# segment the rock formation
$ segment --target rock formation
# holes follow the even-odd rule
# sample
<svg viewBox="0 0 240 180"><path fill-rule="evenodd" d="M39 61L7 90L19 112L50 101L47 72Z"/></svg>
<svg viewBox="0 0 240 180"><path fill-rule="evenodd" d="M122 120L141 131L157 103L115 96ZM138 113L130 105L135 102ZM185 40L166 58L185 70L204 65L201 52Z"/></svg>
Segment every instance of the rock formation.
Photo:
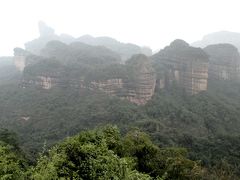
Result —
<svg viewBox="0 0 240 180"><path fill-rule="evenodd" d="M156 78L154 70L149 59L144 55L140 54L138 55L134 55L131 59L127 61L125 67L127 70L128 75L125 76L117 79L113 79L101 80L91 82L91 84L95 88L101 90L110 95L112 95L120 97L120 98L129 100L129 101L139 105L146 104L151 98L154 94L156 82Z"/></svg>
<svg viewBox="0 0 240 180"><path fill-rule="evenodd" d="M49 27L45 23L40 21L38 26L40 35L38 38L26 43L25 45L25 49L30 52L36 55L40 55L42 50L46 45L48 42L56 40L62 42L66 44L69 44L75 42L80 42L93 46L103 46L107 48L121 56L121 59L124 61L130 58L132 55L141 53L146 55L148 56L152 55L152 51L150 48L146 47L140 47L134 44L128 43L123 43L109 37L93 37L89 35L85 35L78 38L75 38L71 36L66 34L56 35L53 28Z"/></svg>
<svg viewBox="0 0 240 180"><path fill-rule="evenodd" d="M13 60L16 68L21 72L23 71L25 67L26 61L27 52L24 50L20 48L15 48L14 51L14 56Z"/></svg>
<svg viewBox="0 0 240 180"><path fill-rule="evenodd" d="M122 99L126 99L136 104L141 105L146 103L150 100L154 93L155 89L156 82L156 78L154 70L150 61L147 56L139 54L140 55L134 55L131 59L126 62L126 65L114 64L107 66L103 72L103 77L97 71L97 69L92 71L93 76L89 81L88 79L89 73L81 74L74 74L74 71L68 71L69 67L64 66L53 60L49 59L43 59L42 57L38 57L30 60L33 61L27 65L24 71L22 83L21 82L22 87L35 86L44 89L50 89L54 87L61 88L68 88L73 87L79 89L83 88L87 88L92 91L99 90L104 92L109 95L116 96ZM116 69L117 69L118 65L122 68L123 72L118 73ZM107 72L109 70L116 75L108 74ZM102 68L100 68L100 72L102 72Z"/></svg>
<svg viewBox="0 0 240 180"><path fill-rule="evenodd" d="M126 99L138 105L146 104L158 89L170 88L175 84L185 90L187 94L192 95L207 90L208 78L213 79L240 79L239 71L240 63L240 56L237 50L234 46L227 44L213 45L209 46L204 49L191 47L184 40L175 40L168 46L154 55L150 59L146 56L142 54L134 55L122 65L119 55L111 50L101 46L93 46L78 42L71 43L68 45L58 41L54 41L48 42L41 52L41 56L33 55L23 49L15 48L15 64L22 72L24 68L22 86L25 87L32 85L45 89L50 89L55 87L68 88L72 87L77 89L86 88L93 91L99 90L112 96L116 96L122 99ZM209 63L209 56L210 58L210 66Z"/></svg>
<svg viewBox="0 0 240 180"><path fill-rule="evenodd" d="M192 47L188 44L182 40L175 40L168 46L152 57L155 65L154 67L157 68L157 71L161 71L160 75L158 75L157 82L157 86L160 88L168 87L172 84L175 83L184 88L187 93L193 95L191 94L196 94L202 91L207 90L208 76L208 57L206 53L201 49Z"/></svg>
<svg viewBox="0 0 240 180"><path fill-rule="evenodd" d="M210 45L203 49L209 56L210 61L209 66L209 79L226 80L235 80L239 79L240 75L240 56L238 51L237 48L230 44L218 44L214 45Z"/></svg>

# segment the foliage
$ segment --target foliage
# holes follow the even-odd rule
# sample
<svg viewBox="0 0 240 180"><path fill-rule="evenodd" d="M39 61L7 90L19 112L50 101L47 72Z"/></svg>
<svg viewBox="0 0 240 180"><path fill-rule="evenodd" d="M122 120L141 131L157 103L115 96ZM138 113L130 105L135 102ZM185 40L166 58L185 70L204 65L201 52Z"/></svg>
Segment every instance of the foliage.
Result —
<svg viewBox="0 0 240 180"><path fill-rule="evenodd" d="M1 180L20 179L18 180L24 179L24 168L23 163L19 157L18 158L17 154L12 151L12 147L1 141L0 142L0 178Z"/></svg>
<svg viewBox="0 0 240 180"><path fill-rule="evenodd" d="M33 174L31 177L34 179L57 179L61 178L66 179L118 179L150 179L150 177L146 175L140 173L135 170L133 172L133 163L131 158L120 157L115 154L114 151L110 150L113 141L114 142L119 141L119 134L117 133L115 128L109 127L101 131L97 130L93 131L84 132L75 137L66 139L64 142L56 146L49 152L49 156L42 156L33 170Z"/></svg>

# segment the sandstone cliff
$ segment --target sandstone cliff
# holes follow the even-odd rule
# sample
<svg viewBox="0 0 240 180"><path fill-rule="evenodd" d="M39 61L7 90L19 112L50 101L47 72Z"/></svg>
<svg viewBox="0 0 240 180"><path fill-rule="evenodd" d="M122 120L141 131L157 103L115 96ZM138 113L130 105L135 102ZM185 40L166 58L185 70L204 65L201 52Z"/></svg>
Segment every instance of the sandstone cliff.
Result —
<svg viewBox="0 0 240 180"><path fill-rule="evenodd" d="M230 44L218 44L214 45L210 45L203 49L209 56L210 61L209 68L209 79L226 80L236 80L240 78L240 56L237 48Z"/></svg>
<svg viewBox="0 0 240 180"><path fill-rule="evenodd" d="M156 82L156 78L154 70L152 67L150 60L144 55L138 54L140 55L134 55L131 59L126 62L125 68L127 69L126 73L124 77L120 75L118 79L114 79L100 80L91 82L91 85L93 85L93 87L103 91L108 94L120 97L120 98L129 100L129 101L139 105L146 104L151 98L154 94Z"/></svg>
<svg viewBox="0 0 240 180"><path fill-rule="evenodd" d="M163 71L158 78L157 82L158 82L160 88L167 87L174 83L184 88L188 94L196 94L202 91L207 90L208 76L208 57L206 53L201 49L192 47L188 44L182 40L175 40L168 46L152 57L157 71Z"/></svg>
<svg viewBox="0 0 240 180"><path fill-rule="evenodd" d="M28 53L24 50L20 48L14 48L14 56L13 60L16 68L21 72L23 72L24 69L26 64L26 57Z"/></svg>
<svg viewBox="0 0 240 180"><path fill-rule="evenodd" d="M22 87L35 86L45 89L50 89L56 87L61 87L68 88L72 87L81 89L82 88L88 88L91 90L99 90L111 95L126 99L137 104L144 104L149 100L150 100L154 93L156 81L155 74L150 61L145 55L134 55L130 60L126 61L125 65L120 64L120 57L115 53L104 47L87 45L79 42L71 43L70 46L59 41L50 41L41 52L41 56L31 55L24 56L24 51L22 51L22 57L24 60L24 67L26 63L23 74ZM19 57L17 53L15 58Z"/></svg>

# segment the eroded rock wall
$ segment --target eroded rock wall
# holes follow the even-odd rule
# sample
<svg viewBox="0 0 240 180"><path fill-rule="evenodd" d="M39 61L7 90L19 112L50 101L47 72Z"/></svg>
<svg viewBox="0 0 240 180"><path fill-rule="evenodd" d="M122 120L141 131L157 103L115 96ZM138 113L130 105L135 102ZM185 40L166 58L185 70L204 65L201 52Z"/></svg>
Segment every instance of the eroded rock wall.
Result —
<svg viewBox="0 0 240 180"><path fill-rule="evenodd" d="M133 77L128 79L112 79L96 81L91 82L92 85L97 89L101 90L110 95L118 96L122 99L126 99L136 104L141 105L145 104L151 99L154 94L156 83L156 77L150 61L145 55L135 55L130 59L126 65L127 66L129 71L133 71L134 73Z"/></svg>
<svg viewBox="0 0 240 180"><path fill-rule="evenodd" d="M214 80L239 80L240 78L240 56L238 51L237 48L232 45L228 44L218 44L214 45L210 45L203 49L209 56L210 61L209 68L209 79Z"/></svg>

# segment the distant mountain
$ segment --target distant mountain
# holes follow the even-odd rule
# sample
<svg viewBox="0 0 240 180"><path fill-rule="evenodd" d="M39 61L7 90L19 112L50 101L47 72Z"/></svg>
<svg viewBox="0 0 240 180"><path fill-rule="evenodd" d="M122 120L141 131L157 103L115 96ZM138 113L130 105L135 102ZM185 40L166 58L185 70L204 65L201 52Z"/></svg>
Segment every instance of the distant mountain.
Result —
<svg viewBox="0 0 240 180"><path fill-rule="evenodd" d="M42 48L50 41L55 40L59 40L60 38L60 37L56 35L53 29L45 24L45 23L40 21L38 25L39 33L40 36L36 39L33 40L26 43L25 44L25 49L30 52L34 54L39 55Z"/></svg>
<svg viewBox="0 0 240 180"><path fill-rule="evenodd" d="M26 66L23 73L25 78L27 77L34 81L33 78L40 76L45 76L49 78L55 78L59 79L62 77L65 79L71 78L76 78L78 79L87 74L87 72L92 71L98 68L102 68L108 66L112 64L120 64L120 56L116 53L102 46L93 46L89 45L79 42L74 42L68 45L60 41L49 41L46 45L41 51L39 56L33 55L34 54L26 56L25 64Z"/></svg>
<svg viewBox="0 0 240 180"><path fill-rule="evenodd" d="M85 35L76 39L76 40L87 44L94 45L99 45L104 46L120 54L123 60L125 60L129 58L134 54L140 54L140 53L144 54L148 56L152 55L152 51L150 48L146 47L142 47L142 48L134 44L128 43L122 43L112 38L108 37L93 37L89 35Z"/></svg>
<svg viewBox="0 0 240 180"><path fill-rule="evenodd" d="M152 51L150 48L146 47L141 47L134 44L128 43L122 43L112 38L108 37L94 37L89 35L85 35L78 38L75 38L71 36L66 34L56 35L53 28L52 28L48 26L43 22L39 22L38 26L40 35L39 38L38 38L26 43L25 46L26 50L29 51L34 54L39 55L41 51L49 41L57 40L67 44L69 44L76 41L84 43L89 45L96 46L103 46L119 54L124 61L130 58L132 55L141 53L150 56L152 55Z"/></svg>
<svg viewBox="0 0 240 180"><path fill-rule="evenodd" d="M209 45L215 44L226 43L231 44L238 48L239 51L240 49L240 33L235 32L223 31L219 31L221 32L217 32L206 35L202 38L202 40L192 43L192 46L200 47L203 48Z"/></svg>
<svg viewBox="0 0 240 180"><path fill-rule="evenodd" d="M238 49L234 46L230 44L213 44L215 45L210 45L204 48L204 50L209 56L209 66L208 70L209 74L208 79L211 80L235 80L239 81L240 77L239 66L240 68L240 55Z"/></svg>

